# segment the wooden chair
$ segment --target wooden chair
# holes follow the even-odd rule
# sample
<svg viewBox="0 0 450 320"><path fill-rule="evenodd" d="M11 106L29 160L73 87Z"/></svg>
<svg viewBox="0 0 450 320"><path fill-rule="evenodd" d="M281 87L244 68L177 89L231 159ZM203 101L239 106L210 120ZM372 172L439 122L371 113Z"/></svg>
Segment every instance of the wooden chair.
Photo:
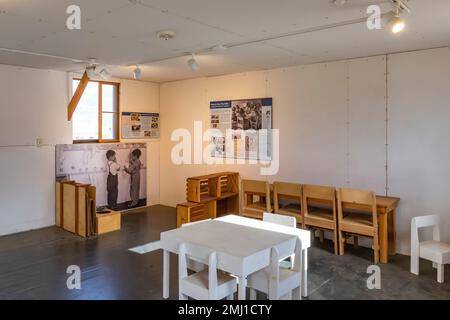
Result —
<svg viewBox="0 0 450 320"><path fill-rule="evenodd" d="M295 217L298 224L303 224L302 205L302 185L300 184L289 183L279 182L274 182L273 186L274 200L274 212L277 214L290 216ZM280 200L294 201L294 203L288 203L286 206L280 205Z"/></svg>
<svg viewBox="0 0 450 320"><path fill-rule="evenodd" d="M440 242L440 217L437 215L428 215L430 216L425 216L413 218L411 222L411 273L419 275L419 259L422 258L433 262L433 266L437 269L437 280L440 284L444 282L444 264L450 264L450 244ZM419 228L433 227L433 240L425 241L420 241L419 236Z"/></svg>
<svg viewBox="0 0 450 320"><path fill-rule="evenodd" d="M297 222L295 217L269 213L265 212L263 216L263 221L280 225L295 228L297 227ZM292 269L294 266L295 253L290 257L290 261L286 260L284 260L280 261L280 266L283 268Z"/></svg>
<svg viewBox="0 0 450 320"><path fill-rule="evenodd" d="M271 248L271 262L270 266L250 275L247 279L247 285L250 289L251 300L256 300L256 291L264 293L268 295L269 300L288 299L292 299L292 293L295 293L295 299L301 299L301 290L302 268L301 270L302 258L301 254L302 246L300 239L297 239L295 249L295 261L293 269L284 269L279 266L279 254L276 248Z"/></svg>
<svg viewBox="0 0 450 320"><path fill-rule="evenodd" d="M233 299L234 295L237 291L237 279L217 269L217 256L216 252L204 247L187 243L182 243L179 247L179 300L186 300L190 297L199 300L220 300L224 298ZM188 256L200 260L204 260L208 261L208 270L203 271L188 275L187 262Z"/></svg>
<svg viewBox="0 0 450 320"><path fill-rule="evenodd" d="M332 187L309 185L303 185L303 207L304 222L303 227L306 229L320 230L321 234L321 242L323 242L323 231L333 231L334 252L337 256L339 253L339 247L337 221L336 198L336 189ZM314 208L311 204L316 205Z"/></svg>
<svg viewBox="0 0 450 320"><path fill-rule="evenodd" d="M376 197L374 192L354 189L346 189L342 188L337 191L338 211L338 225L340 244L340 254L343 255L346 238L344 235L361 236L373 238L374 262L378 264L380 251L379 244L379 236ZM344 209L349 209L345 214Z"/></svg>
<svg viewBox="0 0 450 320"><path fill-rule="evenodd" d="M244 198L243 203L242 214L247 217L261 219L263 218L263 212L272 212L271 204L270 189L270 184L266 181L246 180L242 180L242 193ZM260 197L259 201L254 202L254 196ZM261 196L265 200L261 201Z"/></svg>

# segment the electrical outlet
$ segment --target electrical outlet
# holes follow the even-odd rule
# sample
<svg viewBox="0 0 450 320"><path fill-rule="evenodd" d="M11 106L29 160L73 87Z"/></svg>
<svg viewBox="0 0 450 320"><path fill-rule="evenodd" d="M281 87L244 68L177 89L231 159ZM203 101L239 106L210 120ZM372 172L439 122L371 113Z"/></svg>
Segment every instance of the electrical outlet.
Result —
<svg viewBox="0 0 450 320"><path fill-rule="evenodd" d="M37 138L36 139L36 147L41 147L43 144L43 139L39 137Z"/></svg>

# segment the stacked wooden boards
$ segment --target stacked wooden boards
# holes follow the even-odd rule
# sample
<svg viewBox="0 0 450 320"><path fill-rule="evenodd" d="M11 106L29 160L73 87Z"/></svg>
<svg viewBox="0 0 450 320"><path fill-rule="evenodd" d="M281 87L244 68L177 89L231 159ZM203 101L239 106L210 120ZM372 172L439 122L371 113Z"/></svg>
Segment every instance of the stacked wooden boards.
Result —
<svg viewBox="0 0 450 320"><path fill-rule="evenodd" d="M64 182L56 182L56 225L70 232L83 237L90 237L96 233L96 190L95 186L77 183L73 181L68 181Z"/></svg>

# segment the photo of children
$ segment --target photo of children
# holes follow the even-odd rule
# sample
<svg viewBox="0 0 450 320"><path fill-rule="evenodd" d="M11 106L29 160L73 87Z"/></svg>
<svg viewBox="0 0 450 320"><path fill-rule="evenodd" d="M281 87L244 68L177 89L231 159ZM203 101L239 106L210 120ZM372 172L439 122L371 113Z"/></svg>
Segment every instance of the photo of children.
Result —
<svg viewBox="0 0 450 320"><path fill-rule="evenodd" d="M262 100L249 100L247 101L233 101L232 110L232 130L258 130L262 129Z"/></svg>
<svg viewBox="0 0 450 320"><path fill-rule="evenodd" d="M57 181L63 181L67 180L94 185L96 188L96 205L98 210L106 208L117 211L126 210L132 208L147 206L147 146L144 142L135 144L94 144L56 145L56 177Z"/></svg>
<svg viewBox="0 0 450 320"><path fill-rule="evenodd" d="M108 163L107 191L108 207L113 210L117 210L118 186L118 174L121 169L120 165L117 163L116 156L116 152L112 150L107 150L106 156Z"/></svg>
<svg viewBox="0 0 450 320"><path fill-rule="evenodd" d="M140 158L142 154L141 150L136 149L131 152L130 157L130 164L128 168L125 168L125 172L129 174L131 178L130 187L130 191L131 203L127 206L130 208L137 207L139 204L140 179L140 172L142 164L141 163Z"/></svg>

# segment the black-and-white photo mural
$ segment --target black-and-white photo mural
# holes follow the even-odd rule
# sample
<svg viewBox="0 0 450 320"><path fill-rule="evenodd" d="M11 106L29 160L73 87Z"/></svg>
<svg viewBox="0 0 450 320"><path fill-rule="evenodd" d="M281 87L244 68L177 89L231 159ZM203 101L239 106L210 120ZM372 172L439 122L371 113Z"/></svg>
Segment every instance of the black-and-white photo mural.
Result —
<svg viewBox="0 0 450 320"><path fill-rule="evenodd" d="M107 208L120 211L132 208L147 206L147 144L75 144L73 145L56 145L56 177L57 181L74 181L78 183L94 185L97 189L96 202L97 209L102 209Z"/></svg>

